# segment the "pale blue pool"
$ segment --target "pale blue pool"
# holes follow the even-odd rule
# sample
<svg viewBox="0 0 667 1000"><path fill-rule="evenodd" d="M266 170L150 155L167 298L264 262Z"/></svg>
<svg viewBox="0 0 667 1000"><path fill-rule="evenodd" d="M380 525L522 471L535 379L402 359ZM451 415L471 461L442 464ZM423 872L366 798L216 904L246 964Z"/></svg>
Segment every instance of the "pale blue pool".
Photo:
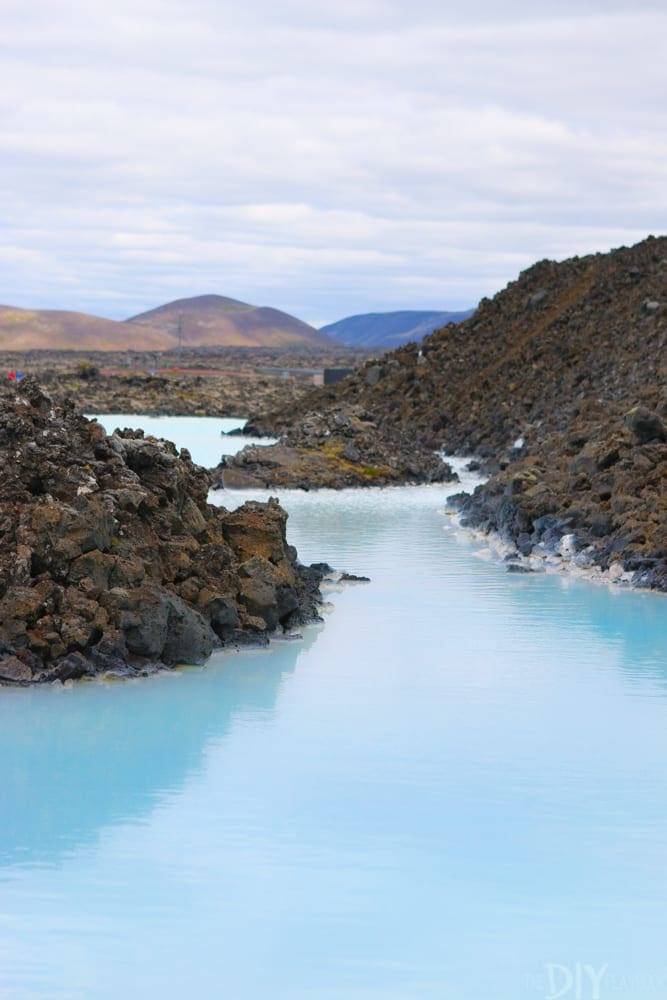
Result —
<svg viewBox="0 0 667 1000"><path fill-rule="evenodd" d="M291 537L305 560L325 559L339 568L369 575L373 582L329 594L334 610L300 642L278 642L265 651L215 655L207 666L139 681L55 689L0 690L0 996L11 998L311 998L367 1000L513 1000L566 997L653 1000L667 996L667 602L663 596L611 591L560 576L509 576L497 561L483 561L440 513L448 488L284 494Z"/></svg>

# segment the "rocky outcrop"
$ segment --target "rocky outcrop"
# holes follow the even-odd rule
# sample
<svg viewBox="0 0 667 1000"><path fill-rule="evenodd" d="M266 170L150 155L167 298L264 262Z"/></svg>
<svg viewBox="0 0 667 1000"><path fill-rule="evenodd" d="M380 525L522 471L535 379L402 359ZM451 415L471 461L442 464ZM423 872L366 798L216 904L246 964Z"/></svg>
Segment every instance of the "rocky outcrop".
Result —
<svg viewBox="0 0 667 1000"><path fill-rule="evenodd" d="M667 444L657 434L645 441L646 423L642 418L638 432L634 413L609 415L606 409L604 419L584 425L579 423L575 432L554 435L544 447L548 462L538 455L529 455L507 466L471 495L459 494L450 501L460 511L463 524L488 532L496 532L523 557L538 551L546 556L552 553L572 559L580 568L598 568L613 578L629 577L635 585L667 592ZM649 423L657 429L661 422L655 413Z"/></svg>
<svg viewBox="0 0 667 1000"><path fill-rule="evenodd" d="M56 407L31 378L25 378L16 389L3 385L0 398L0 681L27 683L111 673L143 672L166 664L203 662L215 646L262 641L275 629L289 629L317 616L319 582L326 567L303 568L285 539L286 514L276 501L249 503L231 513L207 504L208 474L168 442L144 437L142 431L126 431L107 436L101 426L80 416L71 403Z"/></svg>
<svg viewBox="0 0 667 1000"><path fill-rule="evenodd" d="M282 443L270 446L248 446L226 462L220 470L220 485L228 488L253 486L262 487L334 488L368 486L382 486L403 483L429 483L453 480L457 478L449 466L432 450L415 444L406 434L384 432L372 415L360 406L343 404L308 413L292 426L282 427Z"/></svg>
<svg viewBox="0 0 667 1000"><path fill-rule="evenodd" d="M447 326L422 340L367 363L338 385L306 394L295 407L267 410L250 415L255 433L284 435L284 440L297 440L313 416L360 406L383 440L412 441L415 449L442 449L452 454L475 455L490 478L471 502L458 500L470 522L502 533L524 553L556 536L573 536L569 543L601 566L617 565L639 585L665 589L667 538L667 400L667 238L648 238L637 246L560 262L542 261L527 270L491 300L482 300L474 316L461 324Z"/></svg>

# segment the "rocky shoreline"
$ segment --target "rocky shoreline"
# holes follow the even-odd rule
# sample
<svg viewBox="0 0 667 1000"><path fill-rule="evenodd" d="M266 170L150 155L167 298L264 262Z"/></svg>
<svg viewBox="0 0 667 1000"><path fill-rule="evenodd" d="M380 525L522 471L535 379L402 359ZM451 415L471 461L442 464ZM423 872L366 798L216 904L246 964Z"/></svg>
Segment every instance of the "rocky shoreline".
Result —
<svg viewBox="0 0 667 1000"><path fill-rule="evenodd" d="M202 663L216 647L266 643L270 635L319 619L320 583L329 566L303 567L286 539L286 514L275 499L264 503L249 502L233 512L208 504L209 474L193 464L187 451L130 429L107 436L101 426L78 413L71 402L56 405L31 377L16 385L2 385L0 400L0 683L30 684L107 675L140 675L180 663Z"/></svg>
<svg viewBox="0 0 667 1000"><path fill-rule="evenodd" d="M459 513L462 526L496 535L502 543L510 545L520 557L556 555L583 570L604 574L606 579L628 582L637 587L667 592L667 552L664 545L667 436L665 425L660 414L639 405L609 424L606 420L592 425L584 443L559 435L550 445L550 465L531 455L498 472L471 494L456 494L449 502Z"/></svg>
<svg viewBox="0 0 667 1000"><path fill-rule="evenodd" d="M278 436L278 445L248 447L209 475L212 486L331 488L446 482L457 478L438 453L473 455L488 479L471 494L452 499L464 526L496 535L524 560L550 553L565 555L574 565L656 591L667 592L667 237L650 237L636 246L561 262L540 261L490 300L483 300L473 317L362 365L339 384L279 398L269 393L259 397L246 429L254 436ZM148 455L149 449L126 443L138 437L119 435L116 455L125 465L144 460L126 457L134 449ZM203 475L195 506L205 503ZM170 588L185 600L178 587L184 581L172 579Z"/></svg>
<svg viewBox="0 0 667 1000"><path fill-rule="evenodd" d="M273 487L310 489L433 483L455 481L458 477L436 452L417 444L406 435L396 432L384 433L372 416L360 406L344 405L310 413L293 426L281 428L281 442L273 445L248 445L213 473L213 483L225 488L269 488ZM254 436L264 436L264 427L249 422L244 431Z"/></svg>
<svg viewBox="0 0 667 1000"><path fill-rule="evenodd" d="M415 457L415 465L438 449L454 455L473 454L489 478L473 495L454 500L465 525L497 534L522 555L567 546L582 565L630 580L634 586L667 592L667 237L650 237L635 246L560 262L542 261L527 270L491 300L483 300L473 317L365 364L337 386L312 391L290 408L261 409L251 415L252 433L279 436L283 444L298 446L309 440L326 460L336 421L355 414L384 448L401 441ZM262 469L264 485L280 482L284 473L279 462ZM365 433L353 420L344 446L352 449ZM433 481L405 475L398 463L395 481ZM309 429L323 425L326 439L315 440ZM246 460L241 452L233 466L242 467ZM336 479L335 465L329 462L333 485Z"/></svg>

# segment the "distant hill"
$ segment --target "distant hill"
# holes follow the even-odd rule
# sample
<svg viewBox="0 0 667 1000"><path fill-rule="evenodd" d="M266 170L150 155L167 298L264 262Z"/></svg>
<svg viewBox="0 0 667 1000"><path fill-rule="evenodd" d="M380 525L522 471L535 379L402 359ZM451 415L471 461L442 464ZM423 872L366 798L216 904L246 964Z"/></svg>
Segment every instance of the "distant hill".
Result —
<svg viewBox="0 0 667 1000"><path fill-rule="evenodd" d="M471 309L464 311L419 311L411 310L382 313L361 314L345 318L321 328L322 332L347 345L368 348L394 348L411 341L418 341L427 335L451 322L459 322L470 317L475 309Z"/></svg>
<svg viewBox="0 0 667 1000"><path fill-rule="evenodd" d="M35 350L42 349L65 350L158 350L176 346L176 339L148 325L136 326L82 313L54 310L30 310L0 305L0 350Z"/></svg>
<svg viewBox="0 0 667 1000"><path fill-rule="evenodd" d="M212 294L177 300L131 318L126 322L136 325L161 328L178 342L179 336L185 346L234 346L284 348L302 347L331 347L334 343L329 336L291 315L269 307L258 307L226 297Z"/></svg>
<svg viewBox="0 0 667 1000"><path fill-rule="evenodd" d="M83 313L55 310L32 310L0 305L0 350L123 350L152 351L175 349L181 342L186 347L215 346L266 347L276 349L333 347L336 341L293 316L269 307L258 307L219 295L204 295L168 303L125 321L115 321Z"/></svg>

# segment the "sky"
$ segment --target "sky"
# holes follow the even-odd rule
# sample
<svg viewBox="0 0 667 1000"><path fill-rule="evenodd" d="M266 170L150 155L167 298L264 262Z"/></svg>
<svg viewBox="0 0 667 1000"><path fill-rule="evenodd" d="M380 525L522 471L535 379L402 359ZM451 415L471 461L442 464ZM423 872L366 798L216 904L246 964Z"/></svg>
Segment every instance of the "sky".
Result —
<svg viewBox="0 0 667 1000"><path fill-rule="evenodd" d="M667 232L667 10L663 0L503 0L338 0L330 5L303 0L0 0L0 303L31 308L68 308L121 319L176 298L212 292L285 310L317 326L369 310L466 308L499 290L534 262L605 250Z"/></svg>

